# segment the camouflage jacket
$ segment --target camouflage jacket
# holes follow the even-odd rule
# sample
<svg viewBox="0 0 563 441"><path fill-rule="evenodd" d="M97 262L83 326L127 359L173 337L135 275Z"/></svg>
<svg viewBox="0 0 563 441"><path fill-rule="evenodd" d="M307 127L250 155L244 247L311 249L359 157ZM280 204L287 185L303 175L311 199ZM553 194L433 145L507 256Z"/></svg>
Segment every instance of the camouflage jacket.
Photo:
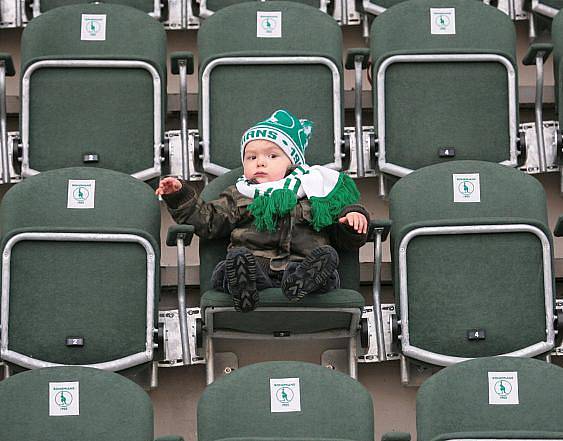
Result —
<svg viewBox="0 0 563 441"><path fill-rule="evenodd" d="M177 223L194 225L196 234L201 237L211 239L230 236L229 248L236 247L246 247L255 255L269 260L271 269L275 271L283 270L289 261L300 261L318 246L330 244L339 249L357 249L366 242L367 234L357 234L352 228L337 221L332 225L317 232L311 226L311 205L307 199L301 199L289 215L280 218L276 232L258 231L254 225L254 219L248 207L254 200L241 194L234 185L227 188L221 193L218 199L206 202L199 198L195 190L183 181L182 189L175 193L163 196L172 216ZM350 212L361 212L369 220L369 214L362 205L351 205L342 210L340 217Z"/></svg>

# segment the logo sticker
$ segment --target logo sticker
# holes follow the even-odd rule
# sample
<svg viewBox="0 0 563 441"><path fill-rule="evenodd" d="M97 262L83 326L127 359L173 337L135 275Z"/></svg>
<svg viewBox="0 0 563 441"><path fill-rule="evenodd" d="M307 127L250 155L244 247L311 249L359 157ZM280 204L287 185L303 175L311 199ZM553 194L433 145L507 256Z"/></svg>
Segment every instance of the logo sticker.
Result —
<svg viewBox="0 0 563 441"><path fill-rule="evenodd" d="M519 404L518 387L518 379L517 372L488 372L489 394L489 404L496 405L515 404Z"/></svg>
<svg viewBox="0 0 563 441"><path fill-rule="evenodd" d="M478 172L477 174L453 174L453 186L454 202L480 202L480 180Z"/></svg>
<svg viewBox="0 0 563 441"><path fill-rule="evenodd" d="M455 18L455 8L430 8L430 16L431 34L444 35L456 35Z"/></svg>
<svg viewBox="0 0 563 441"><path fill-rule="evenodd" d="M106 41L106 14L81 14L81 40L88 41Z"/></svg>
<svg viewBox="0 0 563 441"><path fill-rule="evenodd" d="M257 11L257 38L282 38L282 12L265 12Z"/></svg>
<svg viewBox="0 0 563 441"><path fill-rule="evenodd" d="M297 412L301 411L300 398L300 391L299 378L287 378L283 379L270 379L271 405L271 413L280 412Z"/></svg>
<svg viewBox="0 0 563 441"><path fill-rule="evenodd" d="M95 180L69 180L68 185L67 208L75 208L84 209L95 208Z"/></svg>
<svg viewBox="0 0 563 441"><path fill-rule="evenodd" d="M75 416L80 415L79 406L79 382L49 382L49 416Z"/></svg>

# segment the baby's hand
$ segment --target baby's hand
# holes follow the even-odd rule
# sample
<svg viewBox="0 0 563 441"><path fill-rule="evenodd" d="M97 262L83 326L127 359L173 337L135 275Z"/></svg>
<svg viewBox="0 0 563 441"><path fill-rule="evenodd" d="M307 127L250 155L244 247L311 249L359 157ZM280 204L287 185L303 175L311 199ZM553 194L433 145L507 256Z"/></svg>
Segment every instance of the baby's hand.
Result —
<svg viewBox="0 0 563 441"><path fill-rule="evenodd" d="M364 234L367 233L368 223L366 217L362 213L356 212L348 212L346 216L339 219L340 223L348 224L349 226L353 227L356 232L360 234Z"/></svg>
<svg viewBox="0 0 563 441"><path fill-rule="evenodd" d="M173 193L179 191L182 187L182 183L178 179L171 177L166 177L161 180L158 187L155 192L156 195L165 195Z"/></svg>

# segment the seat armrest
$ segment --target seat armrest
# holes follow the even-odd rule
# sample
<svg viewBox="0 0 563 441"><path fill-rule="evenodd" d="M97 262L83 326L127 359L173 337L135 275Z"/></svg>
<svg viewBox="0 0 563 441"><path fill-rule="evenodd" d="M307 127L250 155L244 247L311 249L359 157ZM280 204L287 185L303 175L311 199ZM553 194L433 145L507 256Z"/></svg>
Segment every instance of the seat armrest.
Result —
<svg viewBox="0 0 563 441"><path fill-rule="evenodd" d="M370 52L368 48L350 48L347 52L346 60L345 64L345 68L349 70L355 70L355 63L356 59L360 58L362 62L362 69L366 69L368 65Z"/></svg>
<svg viewBox="0 0 563 441"><path fill-rule="evenodd" d="M192 52L186 51L177 51L179 52L174 52L170 55L171 65L171 72L174 74L179 74L179 61L184 60L186 61L187 71L188 75L194 73L194 63L193 56Z"/></svg>
<svg viewBox="0 0 563 441"><path fill-rule="evenodd" d="M8 78L15 75L15 71L11 55L10 55L6 53L0 53L0 61L3 61L5 66L5 74Z"/></svg>
<svg viewBox="0 0 563 441"><path fill-rule="evenodd" d="M383 433L381 440L382 441L410 441L411 439L411 434L407 432L388 432L384 434Z"/></svg>
<svg viewBox="0 0 563 441"><path fill-rule="evenodd" d="M368 229L368 241L370 242L374 241L376 231L382 230L381 239L383 242L387 239L392 223L391 219L374 219L376 220L371 220Z"/></svg>
<svg viewBox="0 0 563 441"><path fill-rule="evenodd" d="M168 246L173 247L177 245L177 240L180 238L184 240L184 246L189 246L196 228L192 225L173 225L169 227L167 235L166 244Z"/></svg>
<svg viewBox="0 0 563 441"><path fill-rule="evenodd" d="M524 65L536 65L536 58L538 54L541 54L544 62L545 63L551 53L553 49L553 43L532 43L529 47L522 61Z"/></svg>
<svg viewBox="0 0 563 441"><path fill-rule="evenodd" d="M554 229L554 235L557 237L559 237L563 236L563 215L560 215L558 219L556 225Z"/></svg>

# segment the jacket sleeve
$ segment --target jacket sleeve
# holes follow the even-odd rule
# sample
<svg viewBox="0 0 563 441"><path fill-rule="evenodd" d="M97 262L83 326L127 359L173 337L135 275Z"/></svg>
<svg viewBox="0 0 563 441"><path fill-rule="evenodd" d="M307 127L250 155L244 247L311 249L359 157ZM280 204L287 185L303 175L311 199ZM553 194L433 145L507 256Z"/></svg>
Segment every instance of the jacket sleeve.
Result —
<svg viewBox="0 0 563 441"><path fill-rule="evenodd" d="M184 181L182 181L182 187L178 192L167 195L163 195L163 199L166 203L173 218L178 224L189 224L194 225L196 234L201 237L211 239L223 237L227 237L242 219L245 214L245 210L238 207L235 198L235 188L231 186L227 188L224 192L220 194L219 198L205 203L197 194L195 190Z"/></svg>
<svg viewBox="0 0 563 441"><path fill-rule="evenodd" d="M353 228L346 224L339 223L338 218L332 228L332 240L334 245L338 248L348 250L358 249L366 243L367 239L367 233L361 234L357 233ZM356 204L347 206L342 210L338 217L340 218L351 212L358 212L365 215L369 226L370 217L368 212L362 205Z"/></svg>

